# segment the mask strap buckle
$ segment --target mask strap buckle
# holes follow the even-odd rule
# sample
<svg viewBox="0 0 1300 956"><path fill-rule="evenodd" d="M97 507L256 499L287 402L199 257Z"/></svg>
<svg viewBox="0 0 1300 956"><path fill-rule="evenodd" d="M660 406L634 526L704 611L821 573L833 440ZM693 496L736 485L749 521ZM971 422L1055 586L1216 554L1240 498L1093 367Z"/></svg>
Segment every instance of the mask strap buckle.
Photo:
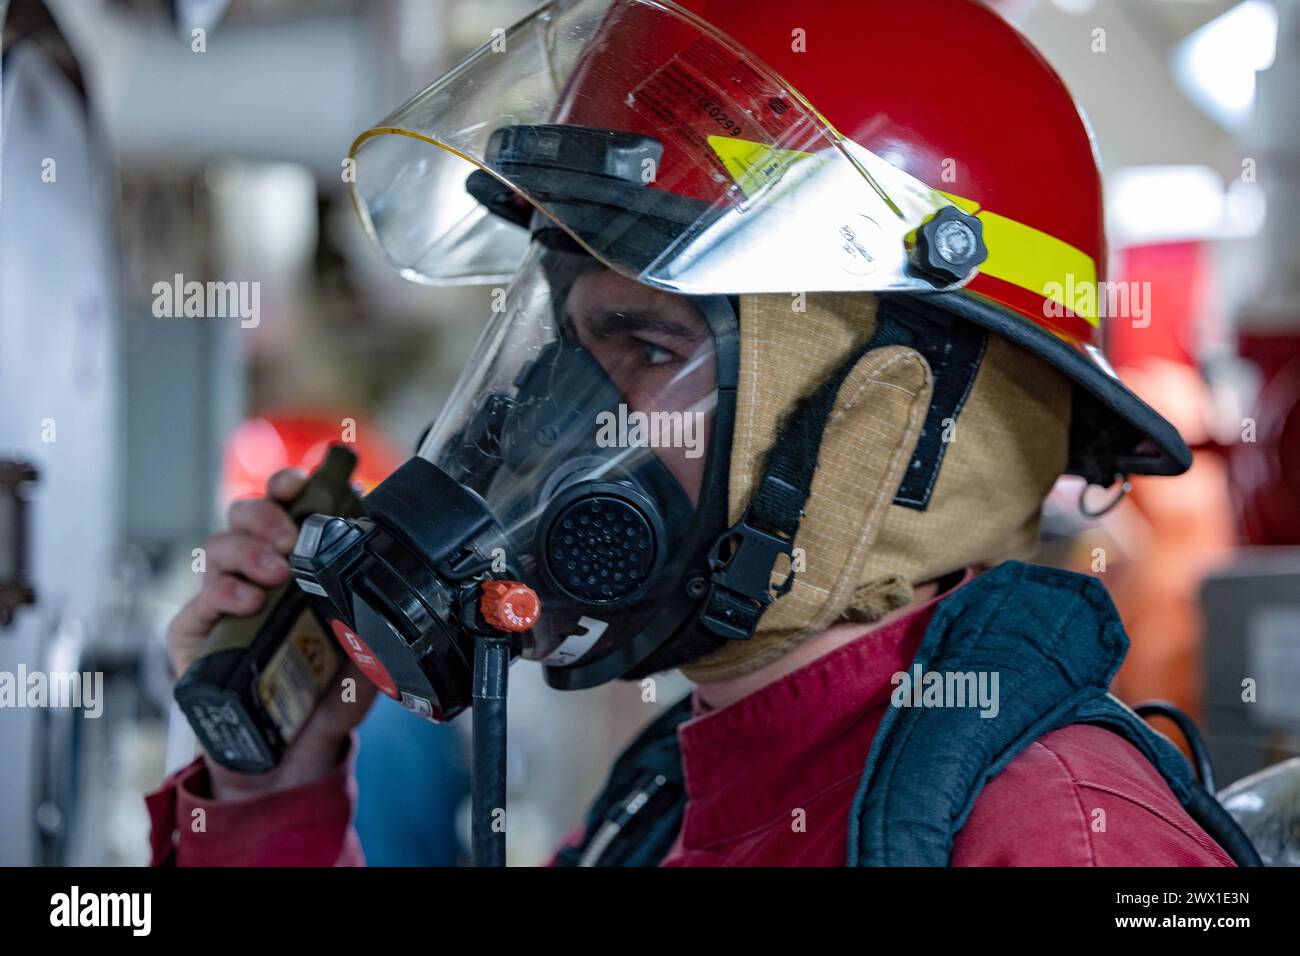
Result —
<svg viewBox="0 0 1300 956"><path fill-rule="evenodd" d="M711 584L699 621L709 632L728 640L746 640L752 637L762 613L777 598L791 591L795 575L793 563L784 581L774 588L770 580L779 555L792 559L794 542L809 496L824 434L841 386L861 357L901 333L896 323L885 323L869 341L845 357L839 368L812 393L801 400L787 418L765 460L763 479L740 521L717 539L710 554ZM726 547L730 556L723 558Z"/></svg>
<svg viewBox="0 0 1300 956"><path fill-rule="evenodd" d="M702 623L713 633L730 640L745 640L751 637L762 612L775 598L788 593L793 584L794 572L792 567L783 582L774 588L771 582L772 572L780 555L792 557L793 539L763 529L754 524L752 504L739 521L716 541L710 553L711 583L701 616ZM785 495L795 491L789 484L772 475L764 477L764 486L774 482ZM724 557L724 548L730 548L730 557Z"/></svg>

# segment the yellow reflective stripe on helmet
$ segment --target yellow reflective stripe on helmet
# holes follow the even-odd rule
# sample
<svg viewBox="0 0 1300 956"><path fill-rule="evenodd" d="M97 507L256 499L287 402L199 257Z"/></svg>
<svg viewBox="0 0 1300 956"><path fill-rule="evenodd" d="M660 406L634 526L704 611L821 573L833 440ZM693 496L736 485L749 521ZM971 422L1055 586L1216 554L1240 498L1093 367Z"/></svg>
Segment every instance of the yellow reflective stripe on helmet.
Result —
<svg viewBox="0 0 1300 956"><path fill-rule="evenodd" d="M980 272L1057 302L1094 327L1098 326L1096 285L1097 271L1095 261L1085 253L1069 244L1035 228L989 211L979 211L979 203L947 192L942 194L964 211L977 217L983 225L984 241L989 252L988 259L980 266Z"/></svg>
<svg viewBox="0 0 1300 956"><path fill-rule="evenodd" d="M1098 327L1095 287L1097 276L1095 262L1080 250L1042 231L988 211L981 211L977 217L983 224L985 242L990 255L980 268L981 272L1058 302L1094 327Z"/></svg>
<svg viewBox="0 0 1300 956"><path fill-rule="evenodd" d="M942 196L943 196L963 211L971 215L975 215L979 209L979 203L947 192L939 191Z"/></svg>
<svg viewBox="0 0 1300 956"><path fill-rule="evenodd" d="M1095 262L1084 252L1045 232L987 210L981 210L978 202L953 194L940 191L954 205L981 220L988 259L980 266L980 272L1056 302L1095 328L1099 326L1096 289L1097 271ZM792 164L814 155L803 151L783 149L739 138L711 135L706 139L741 189L751 197L783 174Z"/></svg>

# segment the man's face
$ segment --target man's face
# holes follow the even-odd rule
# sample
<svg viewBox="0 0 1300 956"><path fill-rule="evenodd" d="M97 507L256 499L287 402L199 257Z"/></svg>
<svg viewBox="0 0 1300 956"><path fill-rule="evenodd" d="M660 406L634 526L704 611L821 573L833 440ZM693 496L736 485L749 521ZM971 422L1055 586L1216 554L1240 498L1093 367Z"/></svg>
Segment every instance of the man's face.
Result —
<svg viewBox="0 0 1300 956"><path fill-rule="evenodd" d="M650 288L610 270L583 273L573 284L566 299L565 322L578 344L590 352L614 382L631 412L680 412L695 418L698 443L694 452L684 447L655 447L655 451L694 503L698 502L707 456L698 452L708 447L716 379L713 338L695 306L686 298Z"/></svg>

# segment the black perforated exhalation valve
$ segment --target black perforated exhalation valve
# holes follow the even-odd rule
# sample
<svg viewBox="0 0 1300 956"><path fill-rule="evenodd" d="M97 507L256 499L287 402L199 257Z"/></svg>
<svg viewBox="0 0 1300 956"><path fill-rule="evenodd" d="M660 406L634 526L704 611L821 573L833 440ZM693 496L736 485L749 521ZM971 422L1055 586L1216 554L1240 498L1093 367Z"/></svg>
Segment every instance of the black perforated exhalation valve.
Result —
<svg viewBox="0 0 1300 956"><path fill-rule="evenodd" d="M564 590L587 601L606 602L618 600L642 588L654 563L656 543L654 530L643 514L628 502L615 497L598 495L576 501L561 512L550 527L544 544L550 573Z"/></svg>
<svg viewBox="0 0 1300 956"><path fill-rule="evenodd" d="M946 206L918 229L913 257L914 265L927 275L946 284L961 282L973 273L989 256L983 237L983 229L980 220L953 206Z"/></svg>

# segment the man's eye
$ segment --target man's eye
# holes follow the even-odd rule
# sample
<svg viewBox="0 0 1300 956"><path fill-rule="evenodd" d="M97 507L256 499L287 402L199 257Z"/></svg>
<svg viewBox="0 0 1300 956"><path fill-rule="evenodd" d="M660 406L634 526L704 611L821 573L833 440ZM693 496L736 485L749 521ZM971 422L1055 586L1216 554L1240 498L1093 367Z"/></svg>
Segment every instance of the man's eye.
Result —
<svg viewBox="0 0 1300 956"><path fill-rule="evenodd" d="M638 345L642 353L645 365L656 366L667 364L676 359L676 354L670 350L648 340L638 340Z"/></svg>

